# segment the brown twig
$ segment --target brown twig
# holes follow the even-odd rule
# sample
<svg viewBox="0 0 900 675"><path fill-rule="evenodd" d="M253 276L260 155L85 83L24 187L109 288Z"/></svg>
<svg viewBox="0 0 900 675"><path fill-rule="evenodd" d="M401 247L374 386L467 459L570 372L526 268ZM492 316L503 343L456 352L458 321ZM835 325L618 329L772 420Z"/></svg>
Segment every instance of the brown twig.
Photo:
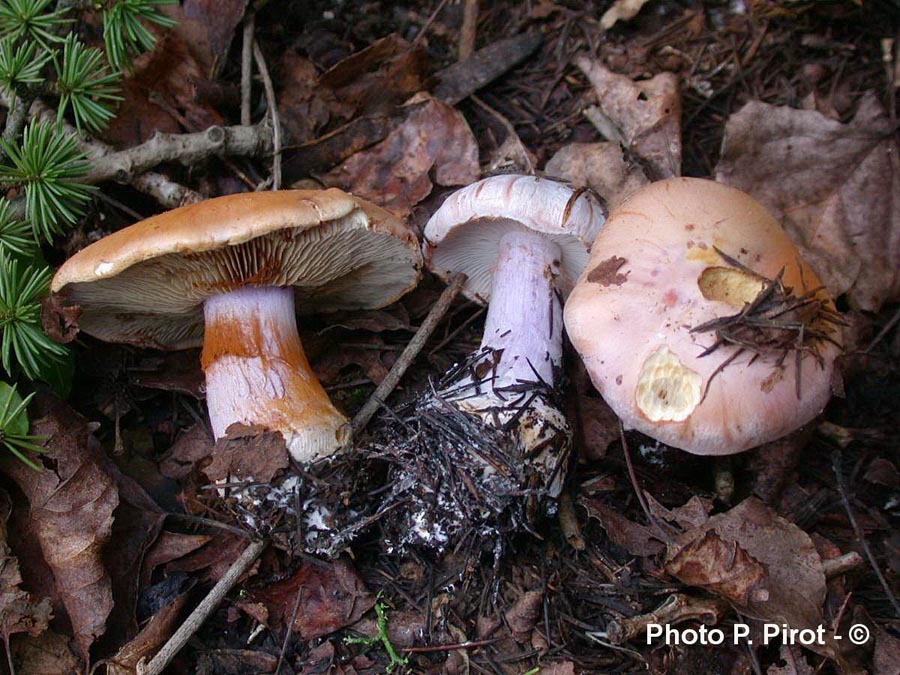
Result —
<svg viewBox="0 0 900 675"><path fill-rule="evenodd" d="M273 155L272 178L272 190L279 190L282 182L282 143L280 119L277 106L273 84L263 55L258 43L253 41L253 55L263 83L272 129L272 151Z"/></svg>
<svg viewBox="0 0 900 675"><path fill-rule="evenodd" d="M244 20L242 43L241 64L241 124L248 127L251 123L252 66L255 23L255 15L252 11L247 13Z"/></svg>
<svg viewBox="0 0 900 675"><path fill-rule="evenodd" d="M352 428L354 436L364 428L380 406L393 390L426 343L437 326L448 310L452 302L461 290L467 278L465 274L459 273L452 277L449 283L416 332L387 375L353 419Z"/></svg>
<svg viewBox="0 0 900 675"><path fill-rule="evenodd" d="M463 10L463 19L460 31L460 35L458 47L458 59L461 61L470 58L475 51L478 15L478 0L465 0Z"/></svg>
<svg viewBox="0 0 900 675"><path fill-rule="evenodd" d="M201 132L181 134L156 133L150 140L126 150L115 152L108 146L94 142L82 143L82 148L90 152L91 167L87 175L80 180L93 185L110 179L122 183L131 183L141 174L162 163L177 162L189 165L218 154L245 156L260 155L272 150L273 144L272 131L264 125L248 126L213 126Z"/></svg>
<svg viewBox="0 0 900 675"><path fill-rule="evenodd" d="M649 613L633 617L614 620L608 624L607 633L609 640L615 644L622 644L644 633L650 624L674 624L690 620L698 620L707 625L716 625L729 609L728 603L721 599L711 599L691 597L683 594L673 594L658 608Z"/></svg>
<svg viewBox="0 0 900 675"><path fill-rule="evenodd" d="M283 664L290 638L293 632L293 628L300 606L302 599L303 591L305 587L301 584L297 592L296 598L283 642L281 648L274 675L278 675Z"/></svg>
<svg viewBox="0 0 900 675"><path fill-rule="evenodd" d="M148 664L143 675L159 675L195 633L250 566L259 556L265 548L268 542L264 540L251 542L240 556L161 649Z"/></svg>
<svg viewBox="0 0 900 675"><path fill-rule="evenodd" d="M841 454L839 450L832 453L832 464L838 490L843 505L855 534L862 547L868 561L893 608L898 618L900 618L900 606L890 587L882 573L854 514L849 499L841 467Z"/></svg>
<svg viewBox="0 0 900 675"><path fill-rule="evenodd" d="M440 0L434 11L430 14L425 23L412 42L411 47L416 47L424 38L428 30L438 15L446 4L448 0Z"/></svg>

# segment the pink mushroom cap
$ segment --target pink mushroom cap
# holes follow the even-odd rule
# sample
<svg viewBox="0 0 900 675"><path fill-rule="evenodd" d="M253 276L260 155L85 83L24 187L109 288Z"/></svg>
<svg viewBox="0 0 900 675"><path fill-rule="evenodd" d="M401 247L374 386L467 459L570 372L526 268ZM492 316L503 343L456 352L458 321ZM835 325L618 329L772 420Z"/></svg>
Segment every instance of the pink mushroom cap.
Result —
<svg viewBox="0 0 900 675"><path fill-rule="evenodd" d="M809 422L821 412L830 398L835 358L841 353L839 320L817 277L776 220L752 197L734 188L702 179L676 178L651 184L632 195L613 212L593 245L591 259L565 306L565 325L571 341L581 355L598 391L626 425L669 445L701 455L729 455L769 442ZM780 347L791 332L768 328L765 335L782 340L742 349L729 342L704 355L720 336L715 329L692 330L715 319L740 314L779 273L786 300L792 303L812 290L810 304L768 319L789 323L801 321L803 312L813 312L802 321L807 330L797 375L797 352ZM827 337L810 338L817 332Z"/></svg>

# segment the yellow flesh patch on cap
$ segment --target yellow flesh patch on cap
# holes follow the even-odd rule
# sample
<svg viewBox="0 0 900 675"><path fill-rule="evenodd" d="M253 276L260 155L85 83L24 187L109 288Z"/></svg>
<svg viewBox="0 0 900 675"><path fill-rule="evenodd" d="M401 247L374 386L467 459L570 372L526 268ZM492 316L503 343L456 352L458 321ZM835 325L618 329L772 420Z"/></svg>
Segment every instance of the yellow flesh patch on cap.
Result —
<svg viewBox="0 0 900 675"><path fill-rule="evenodd" d="M707 268L703 271L698 279L698 285L702 294L707 300L720 301L734 307L740 308L754 301L766 284L757 277L735 268L716 266Z"/></svg>
<svg viewBox="0 0 900 675"><path fill-rule="evenodd" d="M702 378L698 373L684 366L676 355L664 346L649 356L643 365L635 394L637 407L649 421L672 421L679 422L687 419L701 400Z"/></svg>

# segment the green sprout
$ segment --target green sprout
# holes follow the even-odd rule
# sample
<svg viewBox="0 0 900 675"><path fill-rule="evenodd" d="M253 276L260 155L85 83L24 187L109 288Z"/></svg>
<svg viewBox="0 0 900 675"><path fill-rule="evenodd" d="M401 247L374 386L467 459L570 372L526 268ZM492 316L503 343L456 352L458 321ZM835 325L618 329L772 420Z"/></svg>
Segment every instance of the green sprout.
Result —
<svg viewBox="0 0 900 675"><path fill-rule="evenodd" d="M43 332L41 324L41 299L48 292L52 274L49 267L33 265L23 267L21 261L0 250L0 268L3 272L0 276L0 362L7 373L12 375L17 365L29 379L45 379L49 371L63 363L68 353L64 346L53 341Z"/></svg>
<svg viewBox="0 0 900 675"><path fill-rule="evenodd" d="M74 139L63 132L57 125L41 121L32 123L25 128L20 147L0 138L0 146L15 166L0 165L0 180L25 187L26 217L31 224L35 238L50 241L54 235L63 233L62 223L74 224L84 211L84 205L90 198L90 192L97 188L74 181L87 173L88 167L86 156L78 147Z"/></svg>
<svg viewBox="0 0 900 675"><path fill-rule="evenodd" d="M119 74L109 72L103 54L99 49L87 47L78 39L74 33L70 33L65 40L61 59L54 58L57 75L56 87L60 97L58 112L58 118L61 122L67 108L71 107L77 128L84 128L91 132L98 132L105 128L114 116L113 105L120 100L118 84Z"/></svg>
<svg viewBox="0 0 900 675"><path fill-rule="evenodd" d="M14 41L28 39L40 45L46 49L52 42L59 42L58 29L72 20L65 17L66 9L48 11L48 7L53 4L53 0L1 0L0 5L0 38L10 38Z"/></svg>
<svg viewBox="0 0 900 675"><path fill-rule="evenodd" d="M156 9L156 6L175 4L176 0L123 0L103 11L104 37L107 59L114 68L124 70L130 67L132 54L151 51L156 43L156 38L143 22L148 22L164 28L172 26L177 22Z"/></svg>
<svg viewBox="0 0 900 675"><path fill-rule="evenodd" d="M42 471L43 467L28 457L28 453L40 453L44 451L42 444L48 440L44 437L29 435L29 421L26 410L34 394L30 394L23 400L14 387L0 380L0 444L21 461L36 471Z"/></svg>
<svg viewBox="0 0 900 675"><path fill-rule="evenodd" d="M345 644L355 644L372 645L380 643L382 644L390 659L390 663L386 666L386 672L391 673L395 668L405 666L409 660L407 656L402 657L398 654L389 637L388 630L387 605L381 601L382 595L380 591L376 598L376 603L374 608L376 613L376 623L378 634L373 637L353 637L349 636L345 638Z"/></svg>

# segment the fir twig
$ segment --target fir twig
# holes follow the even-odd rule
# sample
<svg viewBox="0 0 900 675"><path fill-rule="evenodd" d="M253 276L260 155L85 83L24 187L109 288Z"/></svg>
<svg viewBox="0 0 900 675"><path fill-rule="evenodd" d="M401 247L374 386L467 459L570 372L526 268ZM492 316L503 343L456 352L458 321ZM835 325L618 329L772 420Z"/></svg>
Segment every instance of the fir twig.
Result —
<svg viewBox="0 0 900 675"><path fill-rule="evenodd" d="M0 382L0 443L7 450L25 464L36 471L40 471L44 468L28 457L28 453L40 453L45 450L42 444L46 442L46 437L29 435L29 422L26 409L34 394L30 394L23 400L14 387L5 382Z"/></svg>
<svg viewBox="0 0 900 675"><path fill-rule="evenodd" d="M29 379L45 379L53 366L62 362L67 354L66 348L50 339L43 331L41 325L41 298L47 294L52 275L49 267L33 265L24 266L22 261L11 257L6 252L0 251L0 301L0 362L8 374L12 375L17 365Z"/></svg>

